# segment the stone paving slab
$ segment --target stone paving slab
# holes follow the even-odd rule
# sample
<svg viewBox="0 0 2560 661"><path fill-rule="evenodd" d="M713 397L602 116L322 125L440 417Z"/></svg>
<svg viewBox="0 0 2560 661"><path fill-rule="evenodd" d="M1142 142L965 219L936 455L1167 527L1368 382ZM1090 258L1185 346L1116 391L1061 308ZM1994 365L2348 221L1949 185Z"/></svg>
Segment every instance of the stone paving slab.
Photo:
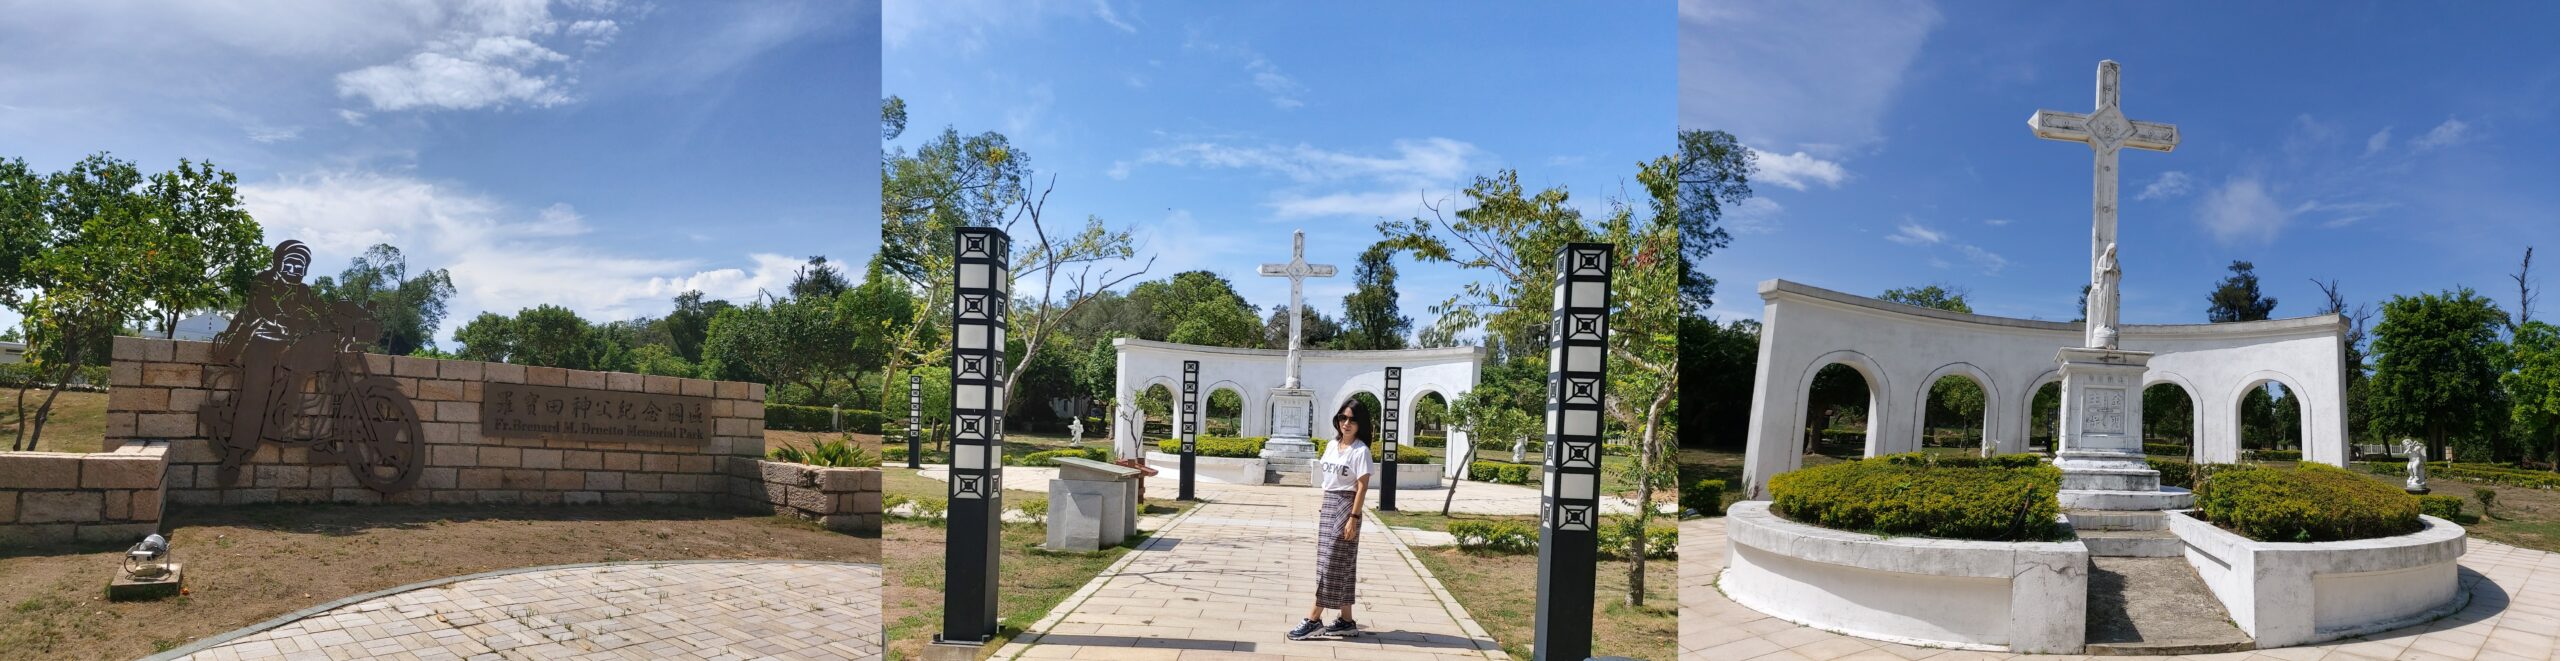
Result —
<svg viewBox="0 0 2560 661"><path fill-rule="evenodd" d="M1448 499L1451 513L1498 515L1536 516L1539 512L1541 493L1536 487L1469 481L1459 484L1453 498L1445 489L1398 489L1399 506L1416 511L1439 511L1443 500ZM1006 489L1045 492L1049 482L1056 478L1057 468L1009 466L1004 469ZM1146 497L1169 499L1178 497L1178 480L1160 477L1146 480ZM1311 492L1310 487L1270 485L1231 485L1200 482L1196 488L1293 490ZM1634 500L1610 495L1603 502L1604 513L1627 514L1635 511ZM918 476L945 482L949 480L948 465L926 464L918 472ZM1665 502L1657 506L1665 513L1677 513L1677 502ZM1006 512L1006 520L1023 520L1015 512ZM1373 506L1378 495L1373 490L1370 498Z"/></svg>
<svg viewBox="0 0 2560 661"><path fill-rule="evenodd" d="M2192 657L2166 657L2242 661L2352 661L2385 660L2542 661L2560 657L2560 555L2473 538L2460 564L2465 588L2472 598L2465 609L2435 622L2318 645ZM2100 657L2027 655L1934 649L1868 640L1806 627L1762 614L1728 600L1713 584L1726 566L1726 528L1722 517L1684 521L1680 527L1680 636L1678 647L1681 658L1726 661L1918 660L2140 658L2159 659L2164 657Z"/></svg>
<svg viewBox="0 0 2560 661"><path fill-rule="evenodd" d="M994 659L1111 659L1115 661L1353 659L1436 661L1507 659L1497 645L1384 527L1371 520L1363 526L1359 596L1354 615L1370 634L1340 641L1286 641L1285 634L1314 602L1317 491L1303 487L1200 487L1204 500L1065 600L1024 635L996 652Z"/></svg>
<svg viewBox="0 0 2560 661"><path fill-rule="evenodd" d="M613 563L523 569L393 589L254 627L156 657L207 661L332 660L370 658L499 660L504 659L880 659L882 647L880 568L875 565L782 561L689 561Z"/></svg>

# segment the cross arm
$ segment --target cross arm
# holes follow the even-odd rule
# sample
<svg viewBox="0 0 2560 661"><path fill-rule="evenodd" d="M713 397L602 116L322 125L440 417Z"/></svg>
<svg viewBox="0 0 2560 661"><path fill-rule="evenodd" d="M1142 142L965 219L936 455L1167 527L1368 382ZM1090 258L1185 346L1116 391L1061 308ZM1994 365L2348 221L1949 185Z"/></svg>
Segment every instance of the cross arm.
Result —
<svg viewBox="0 0 2560 661"><path fill-rule="evenodd" d="M1258 273L1263 276L1284 277L1290 275L1290 264L1263 264L1258 269Z"/></svg>
<svg viewBox="0 0 2560 661"><path fill-rule="evenodd" d="M2175 125L2155 122L2131 121L2132 133L2122 143L2124 147L2161 152L2171 152L2179 142L2179 133Z"/></svg>
<svg viewBox="0 0 2560 661"><path fill-rule="evenodd" d="M2089 142L2093 137L2087 127L2089 115L2049 110L2039 110L2031 116L2028 123L2035 135L2042 139L2077 142Z"/></svg>
<svg viewBox="0 0 2560 661"><path fill-rule="evenodd" d="M1337 272L1337 268L1332 265L1309 265L1307 273L1313 277L1334 277Z"/></svg>

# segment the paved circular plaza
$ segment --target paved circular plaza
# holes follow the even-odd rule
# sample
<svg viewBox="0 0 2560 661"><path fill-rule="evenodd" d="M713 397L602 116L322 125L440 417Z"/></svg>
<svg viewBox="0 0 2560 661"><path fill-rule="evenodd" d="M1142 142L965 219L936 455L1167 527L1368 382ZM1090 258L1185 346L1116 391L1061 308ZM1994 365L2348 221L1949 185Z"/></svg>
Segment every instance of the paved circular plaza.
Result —
<svg viewBox="0 0 2560 661"><path fill-rule="evenodd" d="M211 638L153 658L213 661L386 658L415 659L878 659L881 655L880 569L876 565L796 561L680 561L611 563L513 569L428 582L340 600Z"/></svg>
<svg viewBox="0 0 2560 661"><path fill-rule="evenodd" d="M2554 635L2560 635L2560 555L2471 538L2461 562L2463 585L2472 598L2467 608L2437 622L2317 645L2181 658L2304 661L2404 660L2417 661L2542 661L2560 657ZM1725 519L1710 517L1681 524L1680 551L1681 659L1793 661L1847 659L1952 661L1962 659L2073 659L2090 657L2026 655L1927 648L1863 639L1807 627L1771 617L1731 601L1713 585L1726 565Z"/></svg>

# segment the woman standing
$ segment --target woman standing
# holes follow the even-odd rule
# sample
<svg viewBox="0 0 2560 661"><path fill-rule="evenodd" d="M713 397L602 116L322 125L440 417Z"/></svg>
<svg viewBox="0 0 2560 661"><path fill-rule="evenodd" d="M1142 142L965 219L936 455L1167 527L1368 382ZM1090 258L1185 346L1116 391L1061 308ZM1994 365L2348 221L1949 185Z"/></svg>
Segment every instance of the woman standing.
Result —
<svg viewBox="0 0 2560 661"><path fill-rule="evenodd" d="M1337 436L1318 460L1314 481L1324 495L1318 523L1318 577L1315 603L1302 623L1288 633L1289 640L1356 637L1361 634L1352 613L1356 594L1359 531L1372 467L1368 446L1373 436L1372 413L1359 399L1352 399L1332 419ZM1321 621L1323 609L1338 609L1339 617L1329 626Z"/></svg>

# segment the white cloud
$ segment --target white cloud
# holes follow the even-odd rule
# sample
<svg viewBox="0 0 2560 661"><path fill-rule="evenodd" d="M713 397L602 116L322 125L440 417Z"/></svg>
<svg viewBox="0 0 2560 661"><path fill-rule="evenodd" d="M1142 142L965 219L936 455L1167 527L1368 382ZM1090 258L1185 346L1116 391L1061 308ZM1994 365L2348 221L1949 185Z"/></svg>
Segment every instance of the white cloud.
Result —
<svg viewBox="0 0 2560 661"><path fill-rule="evenodd" d="M1399 139L1392 142L1390 155L1369 155L1322 149L1309 145L1245 147L1212 142L1190 142L1146 151L1135 161L1114 164L1115 178L1123 178L1138 164L1209 169L1256 169L1280 175L1299 183L1319 183L1372 178L1401 185L1423 185L1447 183L1475 172L1490 157L1473 144L1455 139L1434 137L1417 139Z"/></svg>
<svg viewBox="0 0 2560 661"><path fill-rule="evenodd" d="M337 113L341 120L352 126L360 127L365 126L368 115L362 112L349 109L338 109Z"/></svg>
<svg viewBox="0 0 2560 661"><path fill-rule="evenodd" d="M1271 204L1278 218L1289 219L1332 216L1347 216L1365 218L1407 218L1426 211L1425 202L1429 201L1424 192L1410 191L1345 192L1315 195L1296 193L1283 193L1275 196Z"/></svg>
<svg viewBox="0 0 2560 661"><path fill-rule="evenodd" d="M376 112L421 109L467 110L518 105L547 107L569 102L576 68L574 58L536 40L575 43L588 52L609 44L620 32L620 23L600 16L567 21L554 17L546 0L502 0L459 5L443 13L428 37L410 53L392 61L343 72L335 78L340 97L364 99ZM590 3L579 7L608 11L616 9L608 3Z"/></svg>
<svg viewBox="0 0 2560 661"><path fill-rule="evenodd" d="M266 144L291 141L297 139L300 134L300 127L275 127L259 125L253 125L245 128L250 141Z"/></svg>
<svg viewBox="0 0 2560 661"><path fill-rule="evenodd" d="M1725 211L1722 219L1727 230L1736 235L1760 235L1774 233L1780 224L1779 216L1784 212L1784 206L1768 198L1752 197Z"/></svg>
<svg viewBox="0 0 2560 661"><path fill-rule="evenodd" d="M1124 21L1109 4L1108 0L1094 0L1095 13L1097 17L1105 23L1124 32L1133 34L1138 31L1136 27Z"/></svg>
<svg viewBox="0 0 2560 661"><path fill-rule="evenodd" d="M2368 138L2364 154L2370 156L2378 153L2387 148L2392 136L2392 127L2385 127Z"/></svg>
<svg viewBox="0 0 2560 661"><path fill-rule="evenodd" d="M2183 196L2189 193L2192 187L2192 178L2185 173L2178 171L2168 171L2161 174L2137 195L2137 200L2145 201L2157 199L2165 199Z"/></svg>
<svg viewBox="0 0 2560 661"><path fill-rule="evenodd" d="M1792 145L1812 150L1817 143L1858 150L1883 139L1881 121L1926 39L1943 20L1936 7L1924 0L1865 3L1848 12L1823 3L1734 3L1711 0L1681 0L1677 36L1679 128L1726 130L1751 144Z"/></svg>
<svg viewBox="0 0 2560 661"><path fill-rule="evenodd" d="M2411 140L2411 148L2423 150L2446 147L2462 143L2469 138L2469 125L2456 118L2449 118L2425 134Z"/></svg>
<svg viewBox="0 0 2560 661"><path fill-rule="evenodd" d="M2259 180L2253 177L2235 177L2225 182L2223 186L2208 192L2201 202L2198 221L2222 244L2261 243L2272 241L2279 233L2291 215L2267 190Z"/></svg>
<svg viewBox="0 0 2560 661"><path fill-rule="evenodd" d="M1985 225L1997 227L2010 225L2014 221L2010 219L1987 219L1982 221Z"/></svg>
<svg viewBox="0 0 2560 661"><path fill-rule="evenodd" d="M1850 176L1847 170L1838 163L1817 158L1801 150L1790 154L1779 154L1754 149L1758 177L1761 181L1801 191L1807 190L1812 183L1818 183L1828 188L1836 188Z"/></svg>
<svg viewBox="0 0 2560 661"><path fill-rule="evenodd" d="M1243 43L1225 43L1213 40L1196 28L1188 32L1183 48L1188 51L1224 56L1243 61L1250 84L1264 93L1274 107L1286 110L1303 107L1304 86L1286 74L1259 51Z"/></svg>
<svg viewBox="0 0 2560 661"><path fill-rule="evenodd" d="M399 246L414 269L446 268L458 290L440 339L481 311L507 313L545 303L568 307L595 321L664 313L673 295L695 288L714 298L745 302L761 291L782 291L802 260L773 254L747 254L744 266L709 266L700 260L641 257L598 248L587 242L561 240L590 234L592 229L574 208L562 202L528 213L476 192L402 175L336 170L240 186L245 207L262 222L270 239L295 238L310 244L322 265L338 264L376 243ZM322 266L320 274L334 275L333 266Z"/></svg>
<svg viewBox="0 0 2560 661"><path fill-rule="evenodd" d="M396 111L422 107L434 109L473 109L519 103L545 108L567 102L570 97L557 87L556 79L546 76L530 76L509 67L431 52L415 54L402 63L369 67L341 74L338 78L340 96L365 98L377 111Z"/></svg>
<svg viewBox="0 0 2560 661"><path fill-rule="evenodd" d="M1944 233L1910 221L1905 221L1898 226L1896 233L1886 239L1906 245L1919 246L1935 245L1944 242L1946 237Z"/></svg>

